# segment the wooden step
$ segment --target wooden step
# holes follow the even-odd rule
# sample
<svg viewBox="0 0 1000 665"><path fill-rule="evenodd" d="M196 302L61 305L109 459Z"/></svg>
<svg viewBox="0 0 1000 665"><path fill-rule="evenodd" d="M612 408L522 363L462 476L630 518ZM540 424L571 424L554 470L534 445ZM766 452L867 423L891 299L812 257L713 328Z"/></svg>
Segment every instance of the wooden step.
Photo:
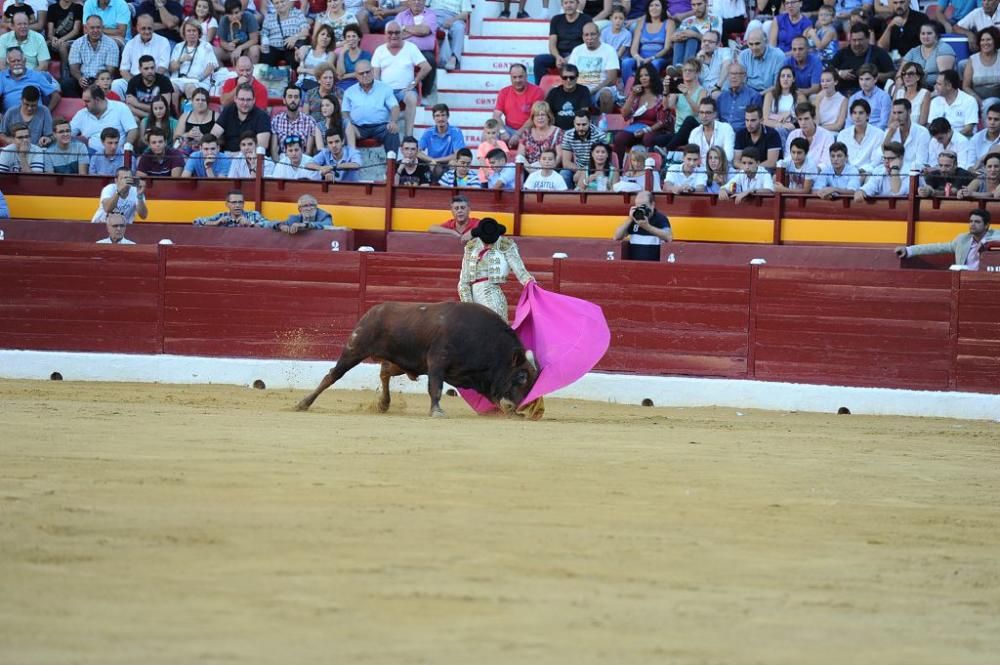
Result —
<svg viewBox="0 0 1000 665"><path fill-rule="evenodd" d="M548 40L546 36L529 37L515 36L506 37L467 37L465 48L466 53L487 54L526 55L533 56L547 51Z"/></svg>
<svg viewBox="0 0 1000 665"><path fill-rule="evenodd" d="M514 64L522 64L527 70L529 78L532 76L534 55L502 55L487 53L471 53L467 51L463 56L461 62L462 70L485 71L493 71L508 74L510 67Z"/></svg>
<svg viewBox="0 0 1000 665"><path fill-rule="evenodd" d="M495 107L497 95L497 92L487 92L463 90L454 90L438 89L438 102L446 104L451 108L470 108L487 109L491 110Z"/></svg>

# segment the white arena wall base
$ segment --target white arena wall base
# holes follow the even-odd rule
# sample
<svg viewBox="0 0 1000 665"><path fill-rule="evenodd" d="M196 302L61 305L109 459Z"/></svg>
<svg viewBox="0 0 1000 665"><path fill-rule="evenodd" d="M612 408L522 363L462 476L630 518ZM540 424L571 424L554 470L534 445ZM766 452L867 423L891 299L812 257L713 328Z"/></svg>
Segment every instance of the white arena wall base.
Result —
<svg viewBox="0 0 1000 665"><path fill-rule="evenodd" d="M1000 395L784 383L747 380L628 375L593 372L552 395L556 397L635 405L647 398L660 407L696 407L715 406L736 408L835 413L839 407L847 407L854 414L939 417L988 420L1000 419ZM310 361L159 355L142 355L0 350L0 378L14 379L47 380L57 371L66 381L154 382L158 383L251 385L259 379L269 388L313 389L333 363L328 361ZM375 389L378 385L378 365L365 363L351 371L332 389ZM402 377L394 378L390 389L410 393L426 393L425 379L414 382Z"/></svg>

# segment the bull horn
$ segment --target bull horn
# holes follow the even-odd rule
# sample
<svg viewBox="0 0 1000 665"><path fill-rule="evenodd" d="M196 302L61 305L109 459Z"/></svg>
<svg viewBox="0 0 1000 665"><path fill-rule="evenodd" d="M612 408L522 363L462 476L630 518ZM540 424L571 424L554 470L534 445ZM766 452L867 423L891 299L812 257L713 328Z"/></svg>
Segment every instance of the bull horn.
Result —
<svg viewBox="0 0 1000 665"><path fill-rule="evenodd" d="M538 369L538 365L536 359L532 350L526 350L526 358L532 367L537 371Z"/></svg>

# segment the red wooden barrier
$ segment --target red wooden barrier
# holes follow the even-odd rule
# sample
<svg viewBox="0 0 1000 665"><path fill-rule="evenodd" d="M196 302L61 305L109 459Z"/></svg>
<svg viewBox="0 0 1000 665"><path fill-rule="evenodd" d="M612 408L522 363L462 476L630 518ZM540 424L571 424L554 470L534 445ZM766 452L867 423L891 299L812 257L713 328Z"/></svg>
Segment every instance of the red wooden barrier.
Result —
<svg viewBox="0 0 1000 665"><path fill-rule="evenodd" d="M957 305L958 315L955 355L956 386L959 390L996 393L1000 391L1000 275L966 272L961 274Z"/></svg>

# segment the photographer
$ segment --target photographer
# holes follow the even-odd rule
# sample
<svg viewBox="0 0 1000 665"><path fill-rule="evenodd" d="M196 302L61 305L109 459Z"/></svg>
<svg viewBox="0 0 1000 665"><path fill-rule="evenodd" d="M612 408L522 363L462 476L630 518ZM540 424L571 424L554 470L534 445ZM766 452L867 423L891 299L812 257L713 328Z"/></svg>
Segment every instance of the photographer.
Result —
<svg viewBox="0 0 1000 665"><path fill-rule="evenodd" d="M612 239L618 241L629 236L628 260L660 261L660 243L673 241L670 223L666 216L655 210L652 194L646 190L636 193L635 204L629 211L629 215L616 230Z"/></svg>
<svg viewBox="0 0 1000 665"><path fill-rule="evenodd" d="M116 181L103 188L100 195L100 204L92 219L96 223L104 222L106 214L115 213L121 214L127 224L133 223L136 215L143 219L147 219L148 211L145 199L145 181L135 178L129 168L119 168L116 172Z"/></svg>

